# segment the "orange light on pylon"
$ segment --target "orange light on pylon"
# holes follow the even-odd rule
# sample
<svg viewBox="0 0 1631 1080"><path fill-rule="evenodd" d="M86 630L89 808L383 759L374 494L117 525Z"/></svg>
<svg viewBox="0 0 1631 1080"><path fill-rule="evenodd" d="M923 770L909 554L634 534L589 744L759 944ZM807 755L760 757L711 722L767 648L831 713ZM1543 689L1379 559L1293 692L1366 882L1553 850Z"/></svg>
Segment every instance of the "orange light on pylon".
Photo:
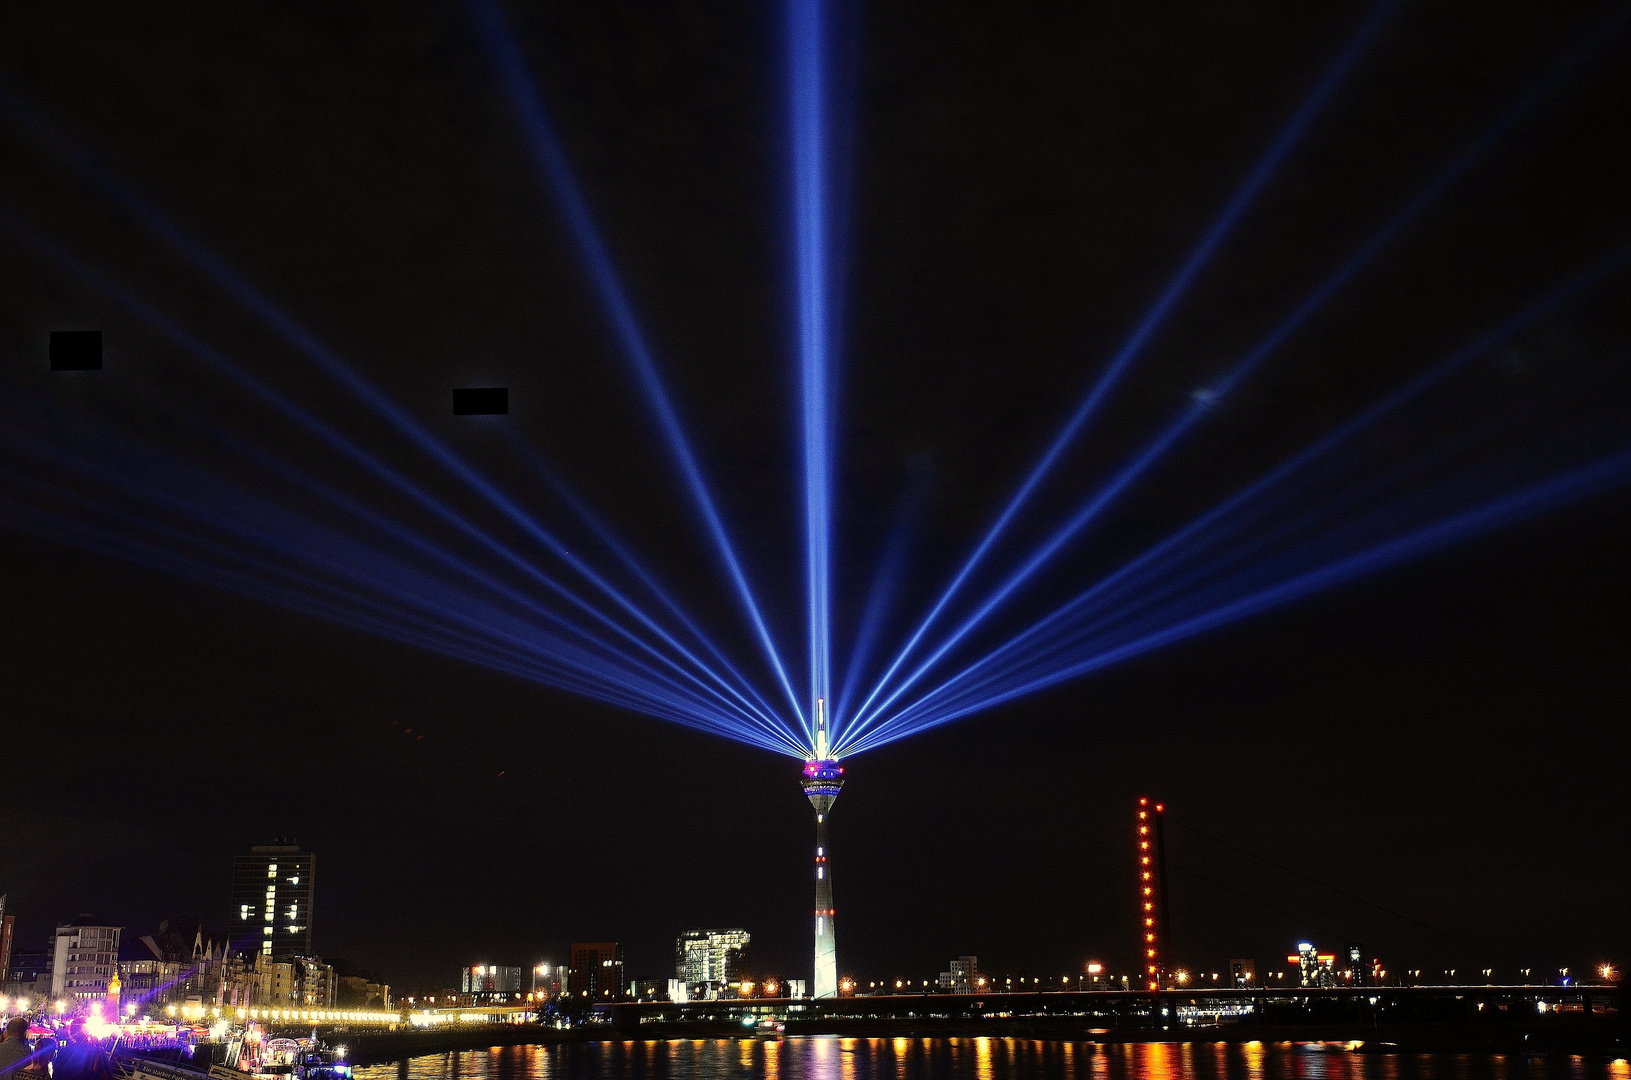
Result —
<svg viewBox="0 0 1631 1080"><path fill-rule="evenodd" d="M1144 942L1148 965L1148 989L1159 990L1161 983L1164 958L1161 954L1166 930L1164 905L1158 912L1156 904L1157 866L1164 870L1162 859L1155 857L1163 851L1160 816L1164 811L1164 803L1152 803L1147 797L1141 797L1138 802L1135 842L1137 846L1139 875L1144 916ZM1165 896L1164 876L1159 883ZM1151 821L1152 813L1157 817Z"/></svg>

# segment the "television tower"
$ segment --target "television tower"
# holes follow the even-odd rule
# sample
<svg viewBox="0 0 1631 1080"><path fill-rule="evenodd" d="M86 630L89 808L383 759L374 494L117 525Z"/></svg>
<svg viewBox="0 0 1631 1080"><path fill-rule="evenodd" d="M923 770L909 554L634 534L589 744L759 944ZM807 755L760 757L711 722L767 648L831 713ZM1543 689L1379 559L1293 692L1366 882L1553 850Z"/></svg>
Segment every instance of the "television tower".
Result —
<svg viewBox="0 0 1631 1080"><path fill-rule="evenodd" d="M802 787L816 812L815 876L816 882L813 998L836 997L838 985L831 878L828 868L826 820L843 784L842 769L830 754L830 739L824 698L817 698L815 706L814 756L806 761L803 771Z"/></svg>

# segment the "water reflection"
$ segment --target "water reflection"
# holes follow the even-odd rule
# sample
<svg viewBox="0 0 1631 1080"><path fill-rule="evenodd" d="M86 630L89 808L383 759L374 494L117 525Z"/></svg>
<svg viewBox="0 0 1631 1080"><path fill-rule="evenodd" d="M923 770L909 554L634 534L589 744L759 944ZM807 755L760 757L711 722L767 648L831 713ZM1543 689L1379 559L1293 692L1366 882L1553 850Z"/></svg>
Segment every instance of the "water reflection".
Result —
<svg viewBox="0 0 1631 1080"><path fill-rule="evenodd" d="M803 1080L1163 1080L1631 1080L1631 1069L1624 1060L1605 1062L1575 1056L1354 1054L1340 1044L1187 1043L1105 1044L983 1037L955 1039L798 1037L779 1040L731 1039L602 1042L509 1047L425 1056L353 1070L355 1080Z"/></svg>

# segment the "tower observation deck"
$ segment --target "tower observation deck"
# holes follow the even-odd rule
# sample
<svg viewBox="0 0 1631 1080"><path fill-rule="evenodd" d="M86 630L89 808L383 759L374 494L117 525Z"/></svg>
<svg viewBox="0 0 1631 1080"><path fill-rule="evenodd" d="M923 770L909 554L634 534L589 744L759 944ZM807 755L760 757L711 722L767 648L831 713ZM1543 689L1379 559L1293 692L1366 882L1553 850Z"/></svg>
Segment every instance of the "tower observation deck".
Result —
<svg viewBox="0 0 1631 1080"><path fill-rule="evenodd" d="M805 762L801 786L816 812L815 876L816 888L814 931L814 966L812 996L816 998L836 997L838 984L831 877L828 860L827 818L843 784L843 769L830 754L828 724L824 699L816 700L815 756Z"/></svg>

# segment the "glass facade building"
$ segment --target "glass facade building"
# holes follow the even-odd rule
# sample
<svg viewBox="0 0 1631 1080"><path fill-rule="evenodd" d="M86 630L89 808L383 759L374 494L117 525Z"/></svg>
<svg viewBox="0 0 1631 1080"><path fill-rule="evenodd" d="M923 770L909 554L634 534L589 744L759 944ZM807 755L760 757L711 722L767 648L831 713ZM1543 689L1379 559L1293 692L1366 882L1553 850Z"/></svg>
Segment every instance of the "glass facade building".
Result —
<svg viewBox="0 0 1631 1080"><path fill-rule="evenodd" d="M676 945L676 979L685 983L693 996L705 996L741 979L744 960L751 938L749 932L741 928L688 930L679 935Z"/></svg>

